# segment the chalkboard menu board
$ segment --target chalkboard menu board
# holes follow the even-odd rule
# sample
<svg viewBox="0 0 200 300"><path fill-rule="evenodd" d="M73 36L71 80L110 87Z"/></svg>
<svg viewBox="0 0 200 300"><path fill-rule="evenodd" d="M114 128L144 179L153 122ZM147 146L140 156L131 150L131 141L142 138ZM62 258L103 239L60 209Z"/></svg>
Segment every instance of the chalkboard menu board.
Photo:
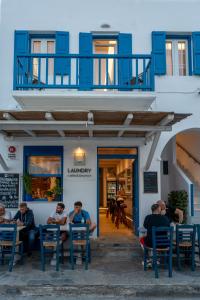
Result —
<svg viewBox="0 0 200 300"><path fill-rule="evenodd" d="M144 193L158 193L158 187L157 172L144 172Z"/></svg>
<svg viewBox="0 0 200 300"><path fill-rule="evenodd" d="M2 202L5 206L7 208L16 208L18 207L19 197L19 174L0 173L0 202Z"/></svg>

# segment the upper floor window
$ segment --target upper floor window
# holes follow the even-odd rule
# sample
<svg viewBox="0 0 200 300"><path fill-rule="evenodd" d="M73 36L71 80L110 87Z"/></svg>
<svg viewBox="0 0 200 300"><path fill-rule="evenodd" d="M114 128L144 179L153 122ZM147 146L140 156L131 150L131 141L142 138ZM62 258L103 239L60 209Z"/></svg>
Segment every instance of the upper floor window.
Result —
<svg viewBox="0 0 200 300"><path fill-rule="evenodd" d="M48 60L44 58L41 58L40 62L38 58L33 58L33 75L35 80L37 80L40 71L40 75L41 81L45 82L46 71L48 71L48 78L51 82L52 81L52 77L54 73L54 59L52 58L48 58ZM55 52L55 40L53 39L49 39L43 38L37 39L33 38L32 40L31 38L31 53L34 54L54 54Z"/></svg>
<svg viewBox="0 0 200 300"><path fill-rule="evenodd" d="M166 57L167 75L172 76L187 76L189 72L188 69L188 41L184 39L167 39L166 42Z"/></svg>

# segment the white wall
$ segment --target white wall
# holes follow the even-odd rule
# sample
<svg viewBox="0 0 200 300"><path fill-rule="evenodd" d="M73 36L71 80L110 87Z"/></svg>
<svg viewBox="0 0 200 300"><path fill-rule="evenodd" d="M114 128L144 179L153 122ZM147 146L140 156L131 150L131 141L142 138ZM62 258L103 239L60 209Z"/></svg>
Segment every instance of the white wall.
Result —
<svg viewBox="0 0 200 300"><path fill-rule="evenodd" d="M27 0L3 0L2 9L2 24L0 30L0 78L4 78L0 83L0 107L16 107L16 103L12 97L13 68L14 30L50 31L65 30L70 32L70 50L73 54L78 52L78 35L80 31L85 32L96 31L107 31L128 32L133 34L133 53L151 53L151 32L154 30L163 30L169 32L190 32L200 30L199 21L200 2L195 0L187 0L183 1L177 0L172 1L168 0L118 0L117 2L114 0L103 0L99 1L89 0L82 1L78 0L68 1L70 0L37 0L33 1ZM163 81L165 90L173 83L179 82L179 78L167 83L164 76L161 80L157 78L156 88L159 90L160 81ZM102 30L101 25L106 23L110 25L110 29ZM200 85L192 78L194 82L194 91ZM180 96L176 95L176 99L182 100ZM184 78L187 87L188 78Z"/></svg>
<svg viewBox="0 0 200 300"><path fill-rule="evenodd" d="M70 32L70 52L78 53L78 32L102 31L101 25L105 23L110 24L110 28L104 31L116 31L132 33L133 37L133 53L151 53L151 31L156 30L163 30L169 32L191 32L200 30L199 19L200 1L195 0L175 1L151 0L103 0L99 1L89 0L82 1L78 0L37 0L33 1L27 0L3 0L2 13L2 22L0 28L0 109L20 108L12 97L13 77L14 30L50 31L65 30ZM162 133L150 170L160 172L160 159L163 149L172 136L188 128L200 128L200 96L197 90L200 86L200 78L195 76L182 78L178 77L156 76L156 100L150 109L154 111L171 111L194 114L192 116L174 126L172 132ZM74 201L81 200L89 205L95 220L96 202L96 174L91 181L77 183L65 177L64 199L69 211ZM143 173L149 149L151 144L149 142L146 146L140 147L140 159L139 163L140 177L139 187L140 201L140 224L142 224L144 216L150 212L150 206L161 197L160 176L158 176L159 186L159 194L143 194ZM50 204L32 203L40 221L40 216L46 218L55 204ZM22 147L28 142L19 142L20 160L13 162L9 162L10 172L17 171L22 173ZM96 142L85 142L84 146L90 154L90 162L94 169L96 165ZM65 165L70 164L70 152L74 146L74 142L64 143L57 140L54 144L65 145ZM118 142L114 143L102 142L101 145L126 145L131 146L131 142ZM41 208L46 208L42 211L46 216L41 215ZM45 142L46 146L53 143ZM6 144L2 146L2 151Z"/></svg>

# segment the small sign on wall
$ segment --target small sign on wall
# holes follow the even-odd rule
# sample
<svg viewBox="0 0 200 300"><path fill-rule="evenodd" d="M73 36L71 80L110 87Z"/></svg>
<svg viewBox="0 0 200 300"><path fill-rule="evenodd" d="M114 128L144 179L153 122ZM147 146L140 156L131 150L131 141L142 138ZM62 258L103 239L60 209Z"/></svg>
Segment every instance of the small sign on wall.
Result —
<svg viewBox="0 0 200 300"><path fill-rule="evenodd" d="M158 183L157 172L144 172L144 193L158 193Z"/></svg>
<svg viewBox="0 0 200 300"><path fill-rule="evenodd" d="M7 148L7 158L11 160L16 160L17 158L17 154L18 150L17 152L17 147L12 145L9 145Z"/></svg>
<svg viewBox="0 0 200 300"><path fill-rule="evenodd" d="M7 208L16 208L18 207L19 199L19 174L1 173L0 176L0 202L2 202L5 206Z"/></svg>

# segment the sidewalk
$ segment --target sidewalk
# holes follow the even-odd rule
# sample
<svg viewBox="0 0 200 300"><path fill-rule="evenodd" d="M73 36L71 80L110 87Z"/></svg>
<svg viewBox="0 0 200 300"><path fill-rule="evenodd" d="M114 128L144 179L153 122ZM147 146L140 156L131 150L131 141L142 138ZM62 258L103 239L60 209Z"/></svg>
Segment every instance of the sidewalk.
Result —
<svg viewBox="0 0 200 300"><path fill-rule="evenodd" d="M33 258L27 258L23 266L18 265L14 266L12 274L7 271L7 265L0 266L0 295L20 295L24 296L43 295L47 296L58 295L71 295L82 296L86 295L139 296L162 296L178 296L183 296L199 295L200 289L200 267L197 267L195 272L191 272L189 268L184 268L180 273L174 268L172 278L168 278L167 271L161 270L159 273L160 279L154 279L154 273L150 270L144 273L142 265L142 251L139 246L137 240L129 242L117 243L117 241L108 241L101 240L92 243L92 261L89 266L89 270L85 271L83 265L76 265L75 270L71 270L69 259L65 258L65 263L61 267L59 272L55 272L55 267L48 265L45 272L40 271L40 260L38 254L35 254Z"/></svg>

